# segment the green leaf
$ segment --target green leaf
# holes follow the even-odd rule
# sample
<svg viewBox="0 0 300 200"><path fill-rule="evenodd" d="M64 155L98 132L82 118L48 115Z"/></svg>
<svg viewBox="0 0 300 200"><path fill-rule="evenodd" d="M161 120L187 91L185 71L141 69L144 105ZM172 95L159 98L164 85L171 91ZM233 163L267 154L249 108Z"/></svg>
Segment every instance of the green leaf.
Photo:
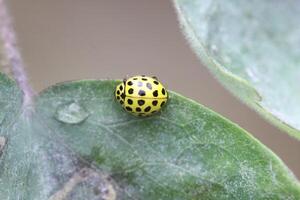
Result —
<svg viewBox="0 0 300 200"><path fill-rule="evenodd" d="M216 0L174 0L183 30L195 51L204 63L226 87L248 105L253 108L270 121L294 137L300 139L300 89L299 85L300 75L300 31L299 27L300 13L300 1L279 1L275 0L263 1L258 0L246 1L242 1L232 0L228 1Z"/></svg>
<svg viewBox="0 0 300 200"><path fill-rule="evenodd" d="M119 81L98 81L86 80L59 84L51 87L41 93L37 98L33 113L21 112L20 91L16 88L15 83L3 75L0 75L0 101L10 106L0 111L5 123L1 123L1 137L5 137L7 142L2 149L2 155L0 159L0 199L44 200L76 200L103 199L107 200L120 199L168 200L209 199L300 199L300 186L296 179L278 157L242 129L217 114L193 101L172 92L168 103L161 113L147 118L138 118L126 113L114 99L113 92Z"/></svg>

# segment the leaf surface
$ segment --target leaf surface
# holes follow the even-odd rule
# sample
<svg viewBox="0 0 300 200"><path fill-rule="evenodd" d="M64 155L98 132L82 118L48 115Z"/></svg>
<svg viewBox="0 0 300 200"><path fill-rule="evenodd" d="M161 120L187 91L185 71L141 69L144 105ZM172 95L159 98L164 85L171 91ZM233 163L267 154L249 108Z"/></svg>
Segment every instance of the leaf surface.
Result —
<svg viewBox="0 0 300 200"><path fill-rule="evenodd" d="M137 118L126 113L114 99L113 92L119 81L101 81L85 80L59 84L51 87L41 93L37 98L33 113L29 116L21 112L21 94L14 82L1 74L0 79L0 101L8 108L0 110L0 116L4 116L1 125L1 136L7 139L0 160L0 199L47 200L138 199L152 200L221 199L300 199L300 186L296 179L278 157L242 129L217 114L193 101L172 92L168 103L161 113L147 118Z"/></svg>

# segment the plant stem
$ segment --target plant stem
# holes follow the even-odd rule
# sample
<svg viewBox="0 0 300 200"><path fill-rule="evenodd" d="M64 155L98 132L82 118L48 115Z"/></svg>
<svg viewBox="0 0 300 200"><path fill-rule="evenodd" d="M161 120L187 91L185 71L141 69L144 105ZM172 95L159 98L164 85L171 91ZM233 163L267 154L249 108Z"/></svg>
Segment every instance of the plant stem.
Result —
<svg viewBox="0 0 300 200"><path fill-rule="evenodd" d="M11 66L11 70L16 81L23 93L23 106L26 107L32 104L33 103L33 99L34 93L32 88L28 80L27 74L25 70L25 66L17 45L17 41L9 14L7 7L5 3L5 0L0 0L0 34L1 38L3 41L3 47L4 55L8 61L10 66Z"/></svg>

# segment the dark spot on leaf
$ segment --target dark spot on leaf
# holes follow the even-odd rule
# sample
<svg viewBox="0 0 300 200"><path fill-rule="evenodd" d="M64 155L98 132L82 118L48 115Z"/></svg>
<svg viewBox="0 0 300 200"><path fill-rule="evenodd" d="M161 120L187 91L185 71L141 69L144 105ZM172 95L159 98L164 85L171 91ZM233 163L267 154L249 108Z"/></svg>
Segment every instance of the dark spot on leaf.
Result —
<svg viewBox="0 0 300 200"><path fill-rule="evenodd" d="M94 187L93 192L96 196L97 195L101 194L101 189L100 191L99 187Z"/></svg>

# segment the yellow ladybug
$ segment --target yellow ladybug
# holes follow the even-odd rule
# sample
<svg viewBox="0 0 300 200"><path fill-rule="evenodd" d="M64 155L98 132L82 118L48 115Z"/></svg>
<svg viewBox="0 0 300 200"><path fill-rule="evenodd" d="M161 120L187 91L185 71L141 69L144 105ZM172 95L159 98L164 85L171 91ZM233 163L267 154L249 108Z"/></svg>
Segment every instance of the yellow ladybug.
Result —
<svg viewBox="0 0 300 200"><path fill-rule="evenodd" d="M156 77L150 77L142 75L143 76L135 76L128 79L124 79L122 83L117 86L115 92L115 96L124 109L132 114L139 116L148 116L159 111L166 103L168 99L168 95L167 91L162 84L158 81Z"/></svg>

